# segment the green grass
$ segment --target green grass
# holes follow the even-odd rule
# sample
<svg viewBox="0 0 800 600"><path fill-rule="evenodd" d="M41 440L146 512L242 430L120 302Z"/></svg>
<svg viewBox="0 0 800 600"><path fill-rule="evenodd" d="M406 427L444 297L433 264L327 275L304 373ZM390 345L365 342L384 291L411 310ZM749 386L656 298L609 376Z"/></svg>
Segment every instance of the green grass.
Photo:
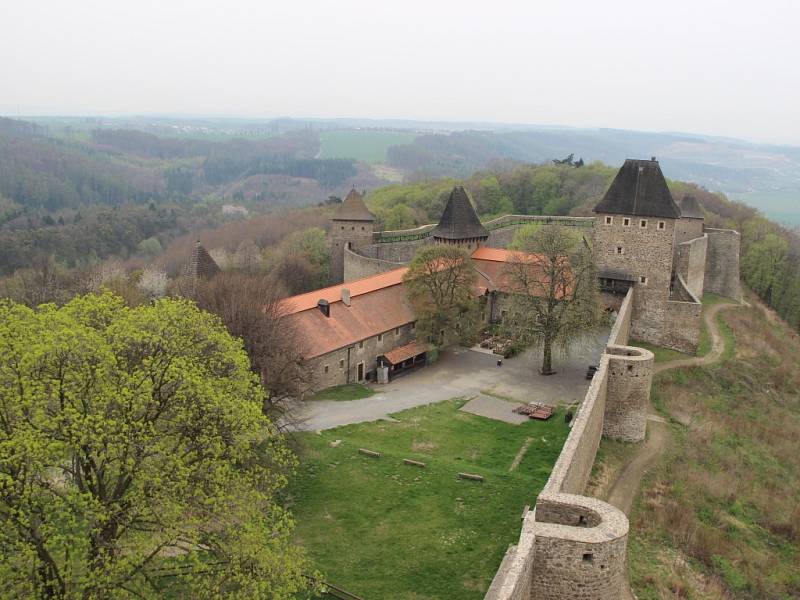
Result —
<svg viewBox="0 0 800 600"><path fill-rule="evenodd" d="M334 130L320 132L321 149L320 158L326 159L333 158L351 158L370 163L380 163L385 161L388 148L394 145L411 144L417 135L410 133L362 130Z"/></svg>
<svg viewBox="0 0 800 600"><path fill-rule="evenodd" d="M459 412L464 400L450 400L393 414L397 422L363 423L301 436L301 466L290 487L289 503L297 522L297 540L306 547L316 566L328 581L368 599L482 599L509 545L518 541L523 505L532 505L548 477L569 430L559 412L547 422L530 421L517 426ZM518 468L509 474L509 468L527 437L532 441ZM485 475L484 483L457 480L458 471ZM383 453L380 459L367 458L357 452L362 447ZM403 465L403 457L427 462L425 469Z"/></svg>
<svg viewBox="0 0 800 600"><path fill-rule="evenodd" d="M312 401L317 400L326 400L345 401L361 399L369 397L375 394L375 391L371 388L358 383L329 387L318 392L308 399Z"/></svg>
<svg viewBox="0 0 800 600"><path fill-rule="evenodd" d="M663 373L653 385L652 402L672 414L691 415L691 425L683 426L674 421L669 424L671 440L666 453L649 472L632 513L629 543L630 576L638 599L653 600L668 597L697 598L752 598L781 600L800 597L800 511L795 500L800 492L800 472L795 441L800 435L800 370L798 364L800 345L782 324L768 323L757 309L741 307L720 313L719 324L726 343L724 360L714 365Z"/></svg>

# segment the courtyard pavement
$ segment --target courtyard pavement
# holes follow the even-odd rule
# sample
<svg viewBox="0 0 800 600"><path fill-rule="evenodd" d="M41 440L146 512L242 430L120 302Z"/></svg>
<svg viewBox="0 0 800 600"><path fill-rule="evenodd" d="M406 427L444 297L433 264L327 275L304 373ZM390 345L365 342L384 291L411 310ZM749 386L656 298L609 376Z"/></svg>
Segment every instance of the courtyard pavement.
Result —
<svg viewBox="0 0 800 600"><path fill-rule="evenodd" d="M552 405L578 403L584 398L589 382L585 377L588 364L598 364L610 331L605 327L590 338L584 345L574 348L570 358L555 357L554 361L555 375L544 377L537 372L541 362L540 351L529 351L504 361L499 368L496 363L499 357L458 347L442 351L436 363L399 377L386 385L369 384L377 393L369 398L347 401L322 400L306 402L296 408L295 417L301 417L296 429L316 431L350 424L391 418L392 413L457 397L471 397L484 393L509 398L523 403L534 402Z"/></svg>

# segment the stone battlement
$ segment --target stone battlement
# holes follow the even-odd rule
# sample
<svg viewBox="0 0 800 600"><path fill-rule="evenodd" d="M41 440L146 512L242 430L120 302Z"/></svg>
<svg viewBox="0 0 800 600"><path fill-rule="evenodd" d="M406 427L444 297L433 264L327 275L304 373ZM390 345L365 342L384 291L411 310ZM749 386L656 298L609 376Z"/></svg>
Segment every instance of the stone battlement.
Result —
<svg viewBox="0 0 800 600"><path fill-rule="evenodd" d="M634 290L629 289L609 337L606 351L573 423L572 428L547 483L539 495L534 510L525 515L519 542L508 550L486 596L486 600L560 600L573 599L614 600L620 597L625 580L626 551L629 526L628 518L618 509L601 500L583 495L602 436L633 441L641 440L644 436L654 357L650 351L625 345L629 337Z"/></svg>

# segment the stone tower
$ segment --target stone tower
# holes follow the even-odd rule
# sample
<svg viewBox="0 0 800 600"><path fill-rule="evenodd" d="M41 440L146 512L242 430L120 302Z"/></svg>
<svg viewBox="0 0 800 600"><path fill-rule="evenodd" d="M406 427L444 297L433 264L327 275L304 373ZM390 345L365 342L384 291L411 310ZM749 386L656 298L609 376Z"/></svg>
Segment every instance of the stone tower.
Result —
<svg viewBox="0 0 800 600"><path fill-rule="evenodd" d="M488 238L489 232L480 221L475 211L466 191L463 186L455 186L450 194L449 198L441 218L437 226L431 233L435 243L458 245L470 251L479 248Z"/></svg>
<svg viewBox="0 0 800 600"><path fill-rule="evenodd" d="M695 197L691 195L685 195L679 204L681 215L676 227L675 242L676 246L686 241L702 237L704 230L704 215L699 203Z"/></svg>
<svg viewBox="0 0 800 600"><path fill-rule="evenodd" d="M332 283L342 283L344 276L344 253L347 248L358 248L372 243L375 217L366 207L362 195L353 188L339 207L332 218L332 223L330 235L331 241L331 268L330 277Z"/></svg>
<svg viewBox="0 0 800 600"><path fill-rule="evenodd" d="M619 171L602 200L595 206L594 245L595 257L602 288L620 291L635 286L631 333L632 338L660 344L665 336L667 305L670 295L676 225L681 216L680 210L672 198L658 162L654 158L650 160L627 159Z"/></svg>

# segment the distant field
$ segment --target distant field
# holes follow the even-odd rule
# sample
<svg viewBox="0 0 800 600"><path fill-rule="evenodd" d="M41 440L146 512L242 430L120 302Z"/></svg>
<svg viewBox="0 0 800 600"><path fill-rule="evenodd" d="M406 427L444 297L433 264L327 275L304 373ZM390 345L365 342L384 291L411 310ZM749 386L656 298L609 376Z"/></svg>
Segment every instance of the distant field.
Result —
<svg viewBox="0 0 800 600"><path fill-rule="evenodd" d="M321 149L320 158L326 159L331 158L351 158L370 163L385 162L387 149L391 146L412 143L417 135L409 133L362 130L334 130L320 133Z"/></svg>
<svg viewBox="0 0 800 600"><path fill-rule="evenodd" d="M777 191L773 192L754 192L742 194L728 194L732 199L739 200L763 212L768 218L786 225L795 226L800 226L800 191Z"/></svg>
<svg viewBox="0 0 800 600"><path fill-rule="evenodd" d="M534 505L538 493L545 484L569 430L560 411L547 422L529 422L513 425L461 412L462 400L450 400L393 414L395 421L358 424L299 436L301 466L290 487L289 505L297 521L296 541L304 546L326 580L368 600L482 600L509 544L517 542L521 526L520 517L525 504ZM466 481L456 478L461 471L485 475L485 482ZM380 458L369 458L357 452L362 447L383 453ZM425 469L404 464L403 457L428 463ZM528 447L516 469L509 471L522 447Z"/></svg>

